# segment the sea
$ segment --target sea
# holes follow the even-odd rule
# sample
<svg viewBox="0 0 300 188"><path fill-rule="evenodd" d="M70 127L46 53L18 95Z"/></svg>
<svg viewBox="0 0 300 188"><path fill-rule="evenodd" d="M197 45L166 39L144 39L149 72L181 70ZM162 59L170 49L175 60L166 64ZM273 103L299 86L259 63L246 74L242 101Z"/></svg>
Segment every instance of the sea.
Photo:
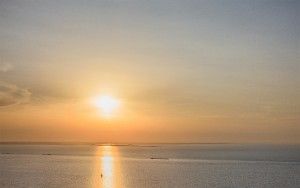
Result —
<svg viewBox="0 0 300 188"><path fill-rule="evenodd" d="M103 144L105 145L88 144L0 144L0 187L46 187L61 188L68 187L73 188L80 187L117 188L195 188L300 188L300 145L243 144L209 144L141 144L121 145Z"/></svg>

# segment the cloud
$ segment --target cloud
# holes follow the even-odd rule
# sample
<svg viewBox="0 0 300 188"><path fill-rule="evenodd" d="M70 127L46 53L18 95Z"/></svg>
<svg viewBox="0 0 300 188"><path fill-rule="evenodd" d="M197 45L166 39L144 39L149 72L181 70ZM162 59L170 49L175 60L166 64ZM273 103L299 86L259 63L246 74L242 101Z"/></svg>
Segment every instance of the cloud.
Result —
<svg viewBox="0 0 300 188"><path fill-rule="evenodd" d="M9 63L0 62L0 72L4 72L4 73L9 71L13 69L13 65Z"/></svg>
<svg viewBox="0 0 300 188"><path fill-rule="evenodd" d="M27 89L23 89L18 87L15 85L0 81L0 107L4 107L8 106L15 105L28 102L30 98L31 94Z"/></svg>

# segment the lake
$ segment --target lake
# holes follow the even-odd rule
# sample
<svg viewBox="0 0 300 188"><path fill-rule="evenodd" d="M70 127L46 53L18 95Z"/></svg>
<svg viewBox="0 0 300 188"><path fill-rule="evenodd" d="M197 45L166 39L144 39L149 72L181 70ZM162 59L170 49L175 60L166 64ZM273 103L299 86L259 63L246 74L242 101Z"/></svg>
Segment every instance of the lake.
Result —
<svg viewBox="0 0 300 188"><path fill-rule="evenodd" d="M135 188L179 187L230 188L256 187L261 188L298 188L300 184L300 145L283 145L227 144L166 144L114 145L24 145L2 144L0 146L1 152L0 159L0 187L72 187Z"/></svg>

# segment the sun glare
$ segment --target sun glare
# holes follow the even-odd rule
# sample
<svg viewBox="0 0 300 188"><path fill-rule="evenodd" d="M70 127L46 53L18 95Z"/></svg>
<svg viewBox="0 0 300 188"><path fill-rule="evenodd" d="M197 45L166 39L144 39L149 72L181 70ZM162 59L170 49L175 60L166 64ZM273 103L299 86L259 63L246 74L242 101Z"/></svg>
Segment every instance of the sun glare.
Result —
<svg viewBox="0 0 300 188"><path fill-rule="evenodd" d="M107 116L112 116L113 114L116 110L119 107L120 103L118 100L111 96L105 95L106 96L101 96L96 98L93 103L94 103L95 106L101 110L102 115Z"/></svg>

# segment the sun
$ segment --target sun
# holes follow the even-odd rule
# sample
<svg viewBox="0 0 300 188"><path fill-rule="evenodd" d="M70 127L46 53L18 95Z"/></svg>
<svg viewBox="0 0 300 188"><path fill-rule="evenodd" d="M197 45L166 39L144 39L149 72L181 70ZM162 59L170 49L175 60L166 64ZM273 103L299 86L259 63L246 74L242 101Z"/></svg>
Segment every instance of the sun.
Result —
<svg viewBox="0 0 300 188"><path fill-rule="evenodd" d="M108 117L114 115L115 111L119 108L120 104L119 100L111 96L107 95L103 95L103 96L96 97L93 101L93 104L99 109L100 109L103 116Z"/></svg>

